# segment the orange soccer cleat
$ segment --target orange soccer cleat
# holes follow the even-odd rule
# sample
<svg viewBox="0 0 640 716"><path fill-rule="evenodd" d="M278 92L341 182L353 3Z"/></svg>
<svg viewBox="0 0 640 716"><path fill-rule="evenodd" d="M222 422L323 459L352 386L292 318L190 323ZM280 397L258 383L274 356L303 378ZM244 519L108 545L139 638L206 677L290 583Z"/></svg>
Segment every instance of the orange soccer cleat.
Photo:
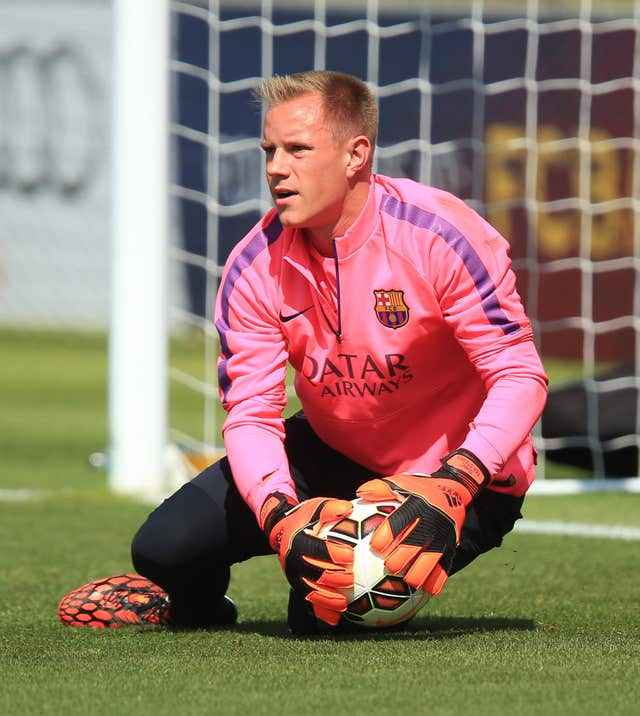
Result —
<svg viewBox="0 0 640 716"><path fill-rule="evenodd" d="M62 623L71 626L88 626L96 628L113 628L128 625L167 625L169 621L169 601L166 592L149 580L136 574L126 573L99 579L74 589L62 598L58 606L58 615Z"/></svg>

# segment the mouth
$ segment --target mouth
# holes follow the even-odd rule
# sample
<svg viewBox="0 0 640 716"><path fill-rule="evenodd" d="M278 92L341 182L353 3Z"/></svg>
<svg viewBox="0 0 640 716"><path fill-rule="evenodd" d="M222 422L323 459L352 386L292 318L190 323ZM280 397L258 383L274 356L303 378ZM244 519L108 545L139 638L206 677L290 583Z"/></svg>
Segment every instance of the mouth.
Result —
<svg viewBox="0 0 640 716"><path fill-rule="evenodd" d="M276 188L272 190L272 195L277 206L278 205L283 204L289 199L297 195L297 193L286 188Z"/></svg>

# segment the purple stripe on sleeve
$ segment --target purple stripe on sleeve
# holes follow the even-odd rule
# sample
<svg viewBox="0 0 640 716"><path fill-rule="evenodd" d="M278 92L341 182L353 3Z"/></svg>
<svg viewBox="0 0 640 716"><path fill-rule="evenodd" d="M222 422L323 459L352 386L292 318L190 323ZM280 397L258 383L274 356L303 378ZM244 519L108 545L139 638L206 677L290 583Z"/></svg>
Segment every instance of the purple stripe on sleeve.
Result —
<svg viewBox="0 0 640 716"><path fill-rule="evenodd" d="M400 201L386 194L382 201L381 210L399 220L406 221L417 227L427 229L439 236L458 254L470 275L481 298L481 304L488 321L501 329L504 334L510 334L520 329L519 323L510 321L502 309L495 291L495 286L486 267L473 247L461 232L440 216L411 204Z"/></svg>
<svg viewBox="0 0 640 716"><path fill-rule="evenodd" d="M258 255L268 246L278 239L282 231L282 227L277 214L269 224L255 235L236 258L228 271L221 289L221 312L216 324L220 339L221 354L226 357L220 362L218 369L218 381L225 400L232 381L227 373L227 364L231 356L227 340L227 333L229 329L229 300L238 279L246 268L250 266Z"/></svg>

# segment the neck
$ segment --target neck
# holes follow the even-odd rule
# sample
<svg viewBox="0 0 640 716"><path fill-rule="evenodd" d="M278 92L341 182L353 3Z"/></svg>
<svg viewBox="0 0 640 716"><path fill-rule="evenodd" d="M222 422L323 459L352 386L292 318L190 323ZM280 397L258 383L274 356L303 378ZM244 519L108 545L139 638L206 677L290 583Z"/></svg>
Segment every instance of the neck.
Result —
<svg viewBox="0 0 640 716"><path fill-rule="evenodd" d="M302 229L303 235L321 255L329 257L334 255L333 240L345 234L355 221L365 205L368 197L369 189L368 176L366 181L359 181L354 185L345 199L340 216L333 225L322 227L308 227Z"/></svg>
<svg viewBox="0 0 640 716"><path fill-rule="evenodd" d="M320 233L310 229L303 229L302 232L306 239L322 256L329 257L333 256L333 234L324 235L324 232Z"/></svg>

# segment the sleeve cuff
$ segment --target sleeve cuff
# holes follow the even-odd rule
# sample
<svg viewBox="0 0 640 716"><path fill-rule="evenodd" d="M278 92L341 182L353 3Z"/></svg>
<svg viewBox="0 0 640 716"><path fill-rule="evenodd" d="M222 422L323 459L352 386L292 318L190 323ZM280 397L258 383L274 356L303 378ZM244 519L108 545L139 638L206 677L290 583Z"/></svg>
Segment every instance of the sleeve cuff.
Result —
<svg viewBox="0 0 640 716"><path fill-rule="evenodd" d="M486 468L492 478L501 473L504 466L504 460L498 451L476 430L472 428L459 449L464 449L474 454Z"/></svg>

